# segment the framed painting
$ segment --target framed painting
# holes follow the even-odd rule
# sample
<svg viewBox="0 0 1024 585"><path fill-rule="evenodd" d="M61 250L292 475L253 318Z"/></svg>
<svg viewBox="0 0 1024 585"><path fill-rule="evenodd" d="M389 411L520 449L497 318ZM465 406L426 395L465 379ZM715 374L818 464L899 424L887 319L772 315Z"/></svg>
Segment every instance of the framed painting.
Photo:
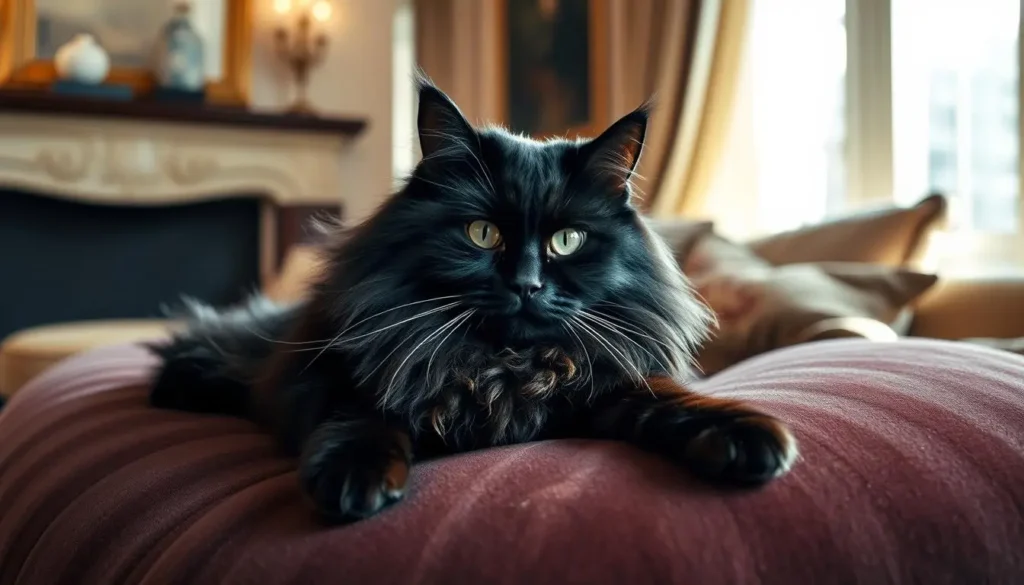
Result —
<svg viewBox="0 0 1024 585"><path fill-rule="evenodd" d="M111 68L107 81L132 85L138 93L145 93L153 84L152 68L155 47L163 27L173 14L174 0L74 0L0 0L0 84L22 87L46 86L57 77L53 59L59 47L79 33L91 33L110 55ZM251 34L251 0L192 0L191 21L203 40L208 99L213 102L243 104L247 101L249 78Z"/></svg>
<svg viewBox="0 0 1024 585"><path fill-rule="evenodd" d="M608 121L607 52L607 9L604 0L500 0L499 15L499 31L502 65L499 70L503 72L499 89L500 110L505 116L504 122L513 130L537 137L555 135L593 135L601 131Z"/></svg>

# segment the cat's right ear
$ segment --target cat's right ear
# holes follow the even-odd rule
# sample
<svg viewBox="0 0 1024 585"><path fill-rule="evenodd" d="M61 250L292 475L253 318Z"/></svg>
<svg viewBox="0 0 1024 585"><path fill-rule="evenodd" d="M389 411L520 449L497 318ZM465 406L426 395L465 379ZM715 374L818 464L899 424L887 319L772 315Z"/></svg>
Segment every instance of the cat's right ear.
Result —
<svg viewBox="0 0 1024 585"><path fill-rule="evenodd" d="M477 137L471 125L453 101L421 73L416 80L419 98L419 103L417 123L419 139L423 158L435 156L446 149L473 149L477 142Z"/></svg>

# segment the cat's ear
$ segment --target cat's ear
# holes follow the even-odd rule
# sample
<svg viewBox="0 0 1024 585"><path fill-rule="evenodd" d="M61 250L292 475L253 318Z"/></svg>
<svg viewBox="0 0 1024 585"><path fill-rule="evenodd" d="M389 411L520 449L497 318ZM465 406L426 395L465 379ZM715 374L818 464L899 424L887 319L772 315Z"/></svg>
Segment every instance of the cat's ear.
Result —
<svg viewBox="0 0 1024 585"><path fill-rule="evenodd" d="M639 162L643 147L651 106L649 101L623 117L613 124L604 132L585 146L583 151L585 172L596 179L609 182L613 189L624 192Z"/></svg>
<svg viewBox="0 0 1024 585"><path fill-rule="evenodd" d="M445 149L473 148L477 140L474 130L453 101L422 74L417 76L416 82L418 90L419 102L417 124L422 156L426 158L433 156Z"/></svg>

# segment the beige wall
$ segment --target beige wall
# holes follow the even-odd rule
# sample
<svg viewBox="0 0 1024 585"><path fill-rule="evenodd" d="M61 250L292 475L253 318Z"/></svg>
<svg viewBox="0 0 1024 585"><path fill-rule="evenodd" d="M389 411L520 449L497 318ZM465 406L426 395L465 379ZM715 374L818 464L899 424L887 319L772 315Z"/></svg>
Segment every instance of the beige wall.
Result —
<svg viewBox="0 0 1024 585"><path fill-rule="evenodd" d="M340 194L345 204L347 219L360 219L370 212L388 194L392 184L392 31L395 7L402 0L336 0L330 26L330 44L325 62L311 74L310 100L325 114L362 116L368 120L368 127L344 155L343 168L344 193ZM281 60L275 55L272 34L276 20L272 0L255 0L255 19L251 102L254 108L282 108L290 102L292 91L291 79Z"/></svg>

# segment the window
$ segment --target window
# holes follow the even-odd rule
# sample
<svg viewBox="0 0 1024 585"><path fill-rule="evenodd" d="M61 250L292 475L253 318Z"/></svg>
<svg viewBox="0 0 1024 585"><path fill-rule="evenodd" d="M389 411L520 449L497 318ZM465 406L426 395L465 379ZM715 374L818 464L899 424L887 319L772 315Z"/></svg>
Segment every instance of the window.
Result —
<svg viewBox="0 0 1024 585"><path fill-rule="evenodd" d="M757 228L767 231L786 229L818 220L844 200L846 189L843 164L846 43L843 21L845 0L773 0L772 2L754 1L749 52L757 181Z"/></svg>
<svg viewBox="0 0 1024 585"><path fill-rule="evenodd" d="M1006 234L1016 233L1019 226L1019 194L1018 54L1019 0L981 0L969 3L958 0L892 0L892 50L894 146L895 195L903 204L932 189L951 196L951 230Z"/></svg>
<svg viewBox="0 0 1024 585"><path fill-rule="evenodd" d="M758 214L757 227L762 231L781 230L870 206L912 203L937 190L950 197L950 225L937 247L941 269L947 272L1024 271L1024 206L1021 195L1020 50L1020 0L754 0L747 60L750 64Z"/></svg>

